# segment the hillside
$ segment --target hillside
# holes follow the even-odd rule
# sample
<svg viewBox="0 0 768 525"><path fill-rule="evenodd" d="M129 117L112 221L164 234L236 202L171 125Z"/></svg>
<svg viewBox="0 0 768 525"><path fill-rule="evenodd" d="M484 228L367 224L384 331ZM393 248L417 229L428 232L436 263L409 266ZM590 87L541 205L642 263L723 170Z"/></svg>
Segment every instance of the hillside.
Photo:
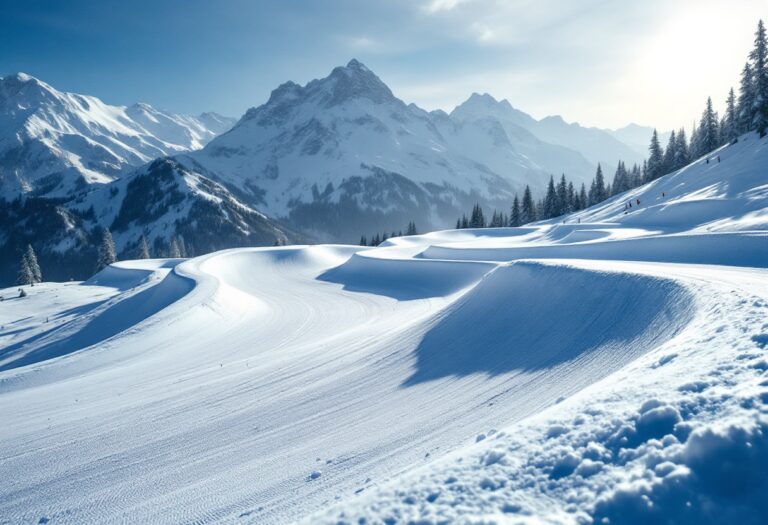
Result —
<svg viewBox="0 0 768 525"><path fill-rule="evenodd" d="M15 522L158 522L333 523L441 521L502 522L591 523L631 516L640 524L671 518L680 523L762 523L768 516L764 500L768 462L768 428L765 423L768 280L765 174L768 139L750 135L719 151L721 162L702 160L630 193L641 200L640 208L624 216L625 195L562 221L515 228L443 231L392 239L377 248L331 245L233 249L185 260L126 261L112 266L85 283L39 284L17 299L16 288L1 290L0 327L0 453L8 480L0 489L0 514ZM189 188L200 183L194 174L177 172Z"/></svg>
<svg viewBox="0 0 768 525"><path fill-rule="evenodd" d="M365 232L399 229L412 220L426 228L443 228L454 223L457 216L477 202L491 208L508 209L514 194L521 194L527 184L537 195L543 193L550 175L564 173L577 185L590 181L600 160L615 164L623 157L627 162L641 160L637 153L603 131L568 124L560 131L486 95L474 95L448 115L442 111L428 112L399 100L377 75L355 59L345 66L335 68L330 75L301 86L290 81L275 89L266 103L248 111L232 130L218 137L202 150L178 157L180 161L239 191L249 203L305 232L323 240L354 242Z"/></svg>
<svg viewBox="0 0 768 525"><path fill-rule="evenodd" d="M22 194L63 198L89 185L109 183L125 171L160 157L201 148L215 136L227 130L234 124L234 120L210 112L196 117L173 114L157 110L146 104L136 104L132 106L111 106L92 96L61 92L44 82L23 73L0 77L0 198L10 199Z"/></svg>

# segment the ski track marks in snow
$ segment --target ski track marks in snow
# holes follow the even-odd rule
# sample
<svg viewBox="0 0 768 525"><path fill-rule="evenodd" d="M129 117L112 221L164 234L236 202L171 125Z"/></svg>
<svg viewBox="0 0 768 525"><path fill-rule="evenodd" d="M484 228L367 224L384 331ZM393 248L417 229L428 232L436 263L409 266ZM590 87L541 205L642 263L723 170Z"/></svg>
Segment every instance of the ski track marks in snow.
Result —
<svg viewBox="0 0 768 525"><path fill-rule="evenodd" d="M228 250L185 261L138 261L116 264L86 283L44 284L31 288L29 297L19 300L14 289L0 291L0 409L5 423L0 428L0 520L13 523L222 522L448 522L452 521L589 523L595 520L652 522L669 515L684 523L758 522L768 516L763 501L767 460L765 405L768 400L766 231L744 229L745 219L735 212L732 231L711 216L712 206L699 206L704 224L717 224L716 233L694 220L690 230L658 228L664 214L676 212L670 203L624 224L611 203L583 224L541 224L515 229L447 231L390 240L379 248L320 246ZM692 166L689 190L709 182ZM736 492L719 479L740 479Z"/></svg>

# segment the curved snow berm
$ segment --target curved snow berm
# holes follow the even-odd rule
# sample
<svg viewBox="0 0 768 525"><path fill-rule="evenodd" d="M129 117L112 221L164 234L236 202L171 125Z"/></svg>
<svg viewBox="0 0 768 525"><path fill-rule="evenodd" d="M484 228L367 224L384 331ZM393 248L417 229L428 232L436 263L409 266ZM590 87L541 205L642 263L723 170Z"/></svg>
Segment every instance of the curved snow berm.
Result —
<svg viewBox="0 0 768 525"><path fill-rule="evenodd" d="M88 298L96 287L95 299L59 314L52 320L46 316L46 323L52 326L40 332L3 347L0 351L0 371L41 363L45 361L77 352L86 348L101 345L111 338L147 321L158 312L187 294L193 287L193 282L176 274L172 270L179 260L152 260L127 263L117 263L104 269L82 284L85 290L79 292Z"/></svg>
<svg viewBox="0 0 768 525"><path fill-rule="evenodd" d="M360 248L320 246L225 251L185 262L143 293L162 299L165 308L155 313L135 303L140 266L131 275L112 268L81 289L105 284L126 289L111 301L126 317L122 332L81 351L5 372L0 383L0 404L14 426L0 435L9 476L0 510L13 520L57 519L64 522L117 521L127 514L140 521L230 520L242 515L259 522L282 522L317 509L336 494L351 494L467 442L490 421L518 421L610 374L680 331L690 318L691 300L687 292L665 279L530 263L498 264L391 259L354 254ZM398 297L394 276L412 273L421 284L416 295ZM361 289L361 283L393 283L392 294ZM583 310L571 319L557 319L577 302ZM556 335L562 328L581 340L576 346ZM602 310L607 289L622 292ZM516 297L539 297L511 309ZM90 326L109 315L110 309L91 317ZM148 315L144 322L132 324L132 316ZM175 286L194 279L193 290ZM26 319L30 331L41 321ZM546 303L547 294L562 302ZM53 429L47 415L56 413Z"/></svg>
<svg viewBox="0 0 768 525"><path fill-rule="evenodd" d="M28 297L18 298L16 289L0 290L0 355L18 364L0 372L0 466L0 516L8 522L108 523L133 522L357 523L530 522L553 523L766 523L768 515L764 494L768 485L768 382L768 269L757 259L766 229L741 227L765 215L766 195L756 167L738 184L720 176L750 212L692 219L690 229L613 221L531 225L525 228L447 231L394 239L377 248L331 245L227 250L188 260L120 263L88 283L42 284L28 289ZM693 167L690 178L672 176L695 191L707 181ZM723 260L715 253L726 245L707 238L738 240ZM688 262L669 262L672 238ZM763 151L755 140L746 152ZM647 216L663 217L661 207Z"/></svg>
<svg viewBox="0 0 768 525"><path fill-rule="evenodd" d="M562 367L556 382L562 385L570 375L580 375L589 382L620 367L675 335L692 317L692 298L685 288L671 280L623 273L586 271L580 268L522 261L497 267L469 292L438 315L416 349L416 370L405 382L411 384L448 376L481 373L496 375L517 371L536 373Z"/></svg>
<svg viewBox="0 0 768 525"><path fill-rule="evenodd" d="M505 261L521 259L586 259L708 264L768 267L768 231L752 231L747 232L730 232L658 235L649 231L647 236L633 238L609 239L592 242L583 240L586 236L568 235L561 244L509 243L505 245L494 241L473 243L472 247L461 244L431 245L420 254L422 258L444 260L470 260ZM609 237L615 225L605 224L602 229L604 237ZM600 225L591 225L595 229L589 234L598 238Z"/></svg>

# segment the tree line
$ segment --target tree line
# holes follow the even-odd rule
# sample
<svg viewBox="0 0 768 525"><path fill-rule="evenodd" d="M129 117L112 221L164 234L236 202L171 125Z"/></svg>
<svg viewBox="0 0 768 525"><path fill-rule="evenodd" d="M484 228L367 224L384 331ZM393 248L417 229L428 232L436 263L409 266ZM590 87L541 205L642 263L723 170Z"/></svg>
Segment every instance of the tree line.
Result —
<svg viewBox="0 0 768 525"><path fill-rule="evenodd" d="M27 285L32 286L43 281L43 275L33 246L29 244L20 259L17 277L17 284L21 286ZM101 232L99 245L96 250L96 258L94 264L94 273L98 272L118 261L115 243L109 229L103 228ZM191 256L182 237L174 235L165 247L162 242L156 239L155 246L156 257L182 258ZM146 236L142 234L135 246L129 252L129 256L133 259L148 259L152 257ZM22 289L21 296L27 295Z"/></svg>
<svg viewBox="0 0 768 525"><path fill-rule="evenodd" d="M583 183L577 192L572 183L563 174L557 183L551 175L544 197L534 203L529 185L525 187L522 199L515 194L509 214L495 211L487 221L480 205L476 203L469 215L463 215L456 221L456 228L515 227L539 220L551 219L595 205L611 197L657 179L665 174L680 169L696 159L706 155L722 146L737 142L740 135L755 130L763 138L768 131L768 44L764 22L759 20L753 46L742 72L738 97L733 87L729 90L722 118L715 109L709 96L698 123L693 123L690 139L686 136L684 127L672 132L665 148L661 145L656 128L652 133L648 158L640 167L636 164L629 170L623 161L619 161L612 183L606 184L600 163L588 191Z"/></svg>
<svg viewBox="0 0 768 525"><path fill-rule="evenodd" d="M403 231L399 230L398 232L393 231L388 235L386 231L381 234L377 233L370 237L370 239L366 236L362 234L359 244L362 246L377 246L390 238L403 236ZM418 234L415 222L410 220L406 229L405 236L417 235Z"/></svg>

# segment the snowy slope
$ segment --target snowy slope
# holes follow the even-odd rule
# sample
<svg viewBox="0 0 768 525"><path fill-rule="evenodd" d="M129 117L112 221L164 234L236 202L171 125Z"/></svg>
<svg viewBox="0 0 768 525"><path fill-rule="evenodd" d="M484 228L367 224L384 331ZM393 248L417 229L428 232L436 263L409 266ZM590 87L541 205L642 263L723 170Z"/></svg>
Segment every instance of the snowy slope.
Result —
<svg viewBox="0 0 768 525"><path fill-rule="evenodd" d="M138 104L128 107L107 105L96 97L61 92L42 81L23 73L0 77L0 197L12 197L22 192L66 197L75 189L91 183L103 183L111 181L127 167L138 166L158 157L200 148L214 137L230 128L235 121L210 113L195 117L172 114L157 110L146 104Z"/></svg>
<svg viewBox="0 0 768 525"><path fill-rule="evenodd" d="M574 215L569 220L573 219L591 222L613 222L624 226L673 231L691 230L695 232L709 231L760 230L768 228L768 213L765 208L765 200L768 195L768 143L753 133L742 136L736 144L727 145L695 161L678 171L645 185L617 196L599 205ZM624 208L630 202L634 203L632 208Z"/></svg>
<svg viewBox="0 0 768 525"><path fill-rule="evenodd" d="M184 261L162 260L119 263L83 284L40 284L24 299L8 288L0 308L0 455L6 480L0 487L0 514L10 522L110 523L131 522L357 523L428 522L617 523L762 523L768 515L764 500L768 455L765 370L768 345L768 229L753 220L748 230L741 209L761 217L768 205L764 169L767 140L749 136L720 154L719 189L731 204L720 213L692 213L667 229L651 211L647 223L624 224L624 212L589 210L563 224L543 223L521 228L445 231L393 239L377 248L331 245L227 250ZM660 184L691 188L692 201L708 186L705 162L635 191L649 200Z"/></svg>

